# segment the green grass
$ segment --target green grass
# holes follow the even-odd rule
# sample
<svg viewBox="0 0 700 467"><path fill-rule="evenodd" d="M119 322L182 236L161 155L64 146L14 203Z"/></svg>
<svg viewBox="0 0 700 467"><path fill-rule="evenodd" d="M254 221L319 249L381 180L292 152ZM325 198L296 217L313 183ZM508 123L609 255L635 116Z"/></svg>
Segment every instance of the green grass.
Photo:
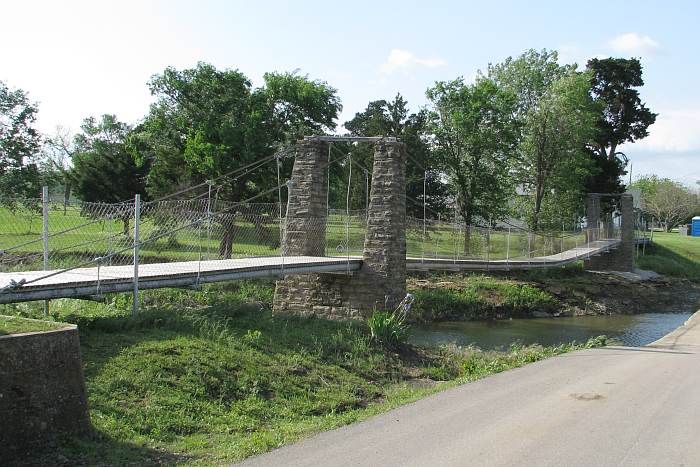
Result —
<svg viewBox="0 0 700 467"><path fill-rule="evenodd" d="M405 347L395 352L373 344L363 324L271 315L272 285L267 282L222 283L199 291L153 291L142 294L142 311L135 321L129 320L130 303L127 296L112 296L107 304L58 300L51 303L53 319L79 324L81 348L95 438L64 438L35 457L36 464L139 465L177 464L220 465L260 453L324 430L363 419L443 389L581 347L570 345L554 347L516 347L501 353L455 348L432 350ZM3 312L23 316L41 316L40 306L29 304L5 306Z"/></svg>
<svg viewBox="0 0 700 467"><path fill-rule="evenodd" d="M418 321L469 320L500 319L514 317L532 317L535 311L551 313L557 310L559 304L554 297L532 285L516 281L479 275L435 275L428 281L409 281L409 289L414 295L416 299L412 316Z"/></svg>
<svg viewBox="0 0 700 467"><path fill-rule="evenodd" d="M655 232L653 236L653 246L646 248L645 254L637 258L637 266L642 269L652 270L661 274L695 280L700 280L700 237L681 236L676 233Z"/></svg>
<svg viewBox="0 0 700 467"><path fill-rule="evenodd" d="M47 331L60 329L66 325L61 323L23 318L15 316L8 316L0 315L0 335Z"/></svg>

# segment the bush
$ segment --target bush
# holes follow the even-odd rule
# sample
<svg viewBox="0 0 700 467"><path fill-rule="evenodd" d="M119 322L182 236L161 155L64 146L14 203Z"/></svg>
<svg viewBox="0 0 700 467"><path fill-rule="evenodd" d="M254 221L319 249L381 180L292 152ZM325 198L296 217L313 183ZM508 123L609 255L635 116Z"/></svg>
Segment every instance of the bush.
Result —
<svg viewBox="0 0 700 467"><path fill-rule="evenodd" d="M405 324L405 314L398 312L375 311L367 321L372 340L376 342L391 348L396 348L405 343L408 336L408 325Z"/></svg>

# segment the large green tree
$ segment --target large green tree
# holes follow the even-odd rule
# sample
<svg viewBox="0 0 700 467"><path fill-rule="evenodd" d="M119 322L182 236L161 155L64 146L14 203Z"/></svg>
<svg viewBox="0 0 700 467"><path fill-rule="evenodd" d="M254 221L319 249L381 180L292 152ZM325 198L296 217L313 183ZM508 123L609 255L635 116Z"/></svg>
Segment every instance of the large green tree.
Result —
<svg viewBox="0 0 700 467"><path fill-rule="evenodd" d="M525 205L529 223L532 230L558 228L563 224L572 224L573 213L580 212L585 192L585 182L592 169L584 149L595 133L596 106L589 94L590 74L573 71L552 83L535 107L530 109L526 115L520 152L521 159L516 172L520 182L529 196Z"/></svg>
<svg viewBox="0 0 700 467"><path fill-rule="evenodd" d="M513 94L501 88L492 80L481 77L475 84L467 85L461 78L446 82L439 82L427 91L427 96L431 103L431 138L434 152L448 176L456 198L458 211L466 226L464 245L465 254L471 254L471 225L478 220L490 221L505 217L508 211L508 203L515 193L511 177L511 160L517 140L517 124L513 117L516 101Z"/></svg>
<svg viewBox="0 0 700 467"><path fill-rule="evenodd" d="M169 68L151 80L150 89L156 99L149 114L131 137L130 146L140 160L148 160L151 167L147 182L149 193L156 196L173 192L181 187L206 180L217 179L216 188L220 201L242 201L262 193L277 185L275 163L268 163L252 171L242 171L230 177L223 176L265 157L273 155L283 145L295 141L304 135L322 133L334 128L334 121L341 107L336 90L325 83L292 73L268 73L264 75L265 86L254 88L248 78L237 70L219 70L209 64L199 63L195 68L180 70ZM234 223L223 221L224 233L219 251L223 257L231 257Z"/></svg>
<svg viewBox="0 0 700 467"><path fill-rule="evenodd" d="M596 124L597 130L595 136L588 146L592 160L598 169L588 181L588 190L594 192L624 192L620 177L626 174L627 156L618 149L624 143L631 143L647 136L649 126L655 122L657 114L651 112L641 100L638 89L644 84L642 77L642 66L638 59L609 58L603 59L594 58L588 61L587 68L591 73L591 93L594 99L599 105L599 112Z"/></svg>
<svg viewBox="0 0 700 467"><path fill-rule="evenodd" d="M446 212L448 194L446 185L441 179L441 167L432 157L432 153L423 137L427 127L427 113L424 109L416 113L409 113L408 102L398 93L392 101L380 100L370 102L365 110L356 114L354 118L343 125L354 136L390 136L399 138L406 146L408 156L406 193L408 198L406 206L408 215L423 218L424 178L425 188L426 216L434 218ZM361 162L367 169L371 170L373 153L370 145L357 145L349 147L353 158ZM358 201L366 189L364 185L365 181L359 176L356 181L353 199ZM339 185L347 184L347 180Z"/></svg>
<svg viewBox="0 0 700 467"><path fill-rule="evenodd" d="M652 221L661 225L667 231L679 224L688 220L699 208L698 196L691 189L679 182L666 178L662 178L653 175L640 177L631 187L640 189L642 193L643 210L647 216L651 217Z"/></svg>
<svg viewBox="0 0 700 467"><path fill-rule="evenodd" d="M486 76L494 81L501 87L516 95L515 114L521 120L525 119L529 112L537 108L542 98L548 93L554 82L567 75L576 69L576 65L560 65L558 61L558 51L544 49L540 51L529 49L516 58L509 57L501 63L488 65Z"/></svg>
<svg viewBox="0 0 700 467"><path fill-rule="evenodd" d="M0 197L5 204L12 203L15 198L36 198L40 192L41 182L41 175L37 162L37 157L41 143L41 137L39 133L34 127L38 109L36 104L30 101L25 92L20 89L11 89L0 80Z"/></svg>
<svg viewBox="0 0 700 467"><path fill-rule="evenodd" d="M581 214L583 187L594 168L586 162L582 148L591 141L595 123L591 123L591 112L595 107L590 98L583 94L590 91L590 84L583 81L591 76L576 73L576 65L559 65L557 52L545 49L541 51L529 50L515 58L509 57L504 62L489 66L486 75L516 96L516 106L515 117L519 123L518 144L516 152L518 162L515 166L516 178L525 194L516 202L517 216L525 217L532 229L561 227L562 223L572 224L576 216ZM545 223L539 222L544 215ZM583 145L577 149L576 144Z"/></svg>
<svg viewBox="0 0 700 467"><path fill-rule="evenodd" d="M81 127L82 131L75 136L71 175L73 188L78 197L84 201L114 203L131 200L137 193L144 194L147 166L137 163L126 147L126 142L130 129L129 125L119 121L114 115L104 115L98 120L93 117L85 119ZM130 213L125 211L122 218L124 225L123 235L128 235Z"/></svg>

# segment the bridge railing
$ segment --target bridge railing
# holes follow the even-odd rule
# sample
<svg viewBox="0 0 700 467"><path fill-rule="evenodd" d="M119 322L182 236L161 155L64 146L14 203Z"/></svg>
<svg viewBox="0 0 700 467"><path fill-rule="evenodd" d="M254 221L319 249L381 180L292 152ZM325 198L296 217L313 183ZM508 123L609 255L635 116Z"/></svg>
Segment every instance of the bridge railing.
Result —
<svg viewBox="0 0 700 467"><path fill-rule="evenodd" d="M603 232L603 226L598 226L594 232L583 229L571 231L545 232L532 232L519 227L500 224L492 227L475 225L469 226L459 222L448 222L440 220L426 220L408 217L407 222L407 255L412 258L493 261L512 260L554 256L587 244L592 239L602 238L597 232Z"/></svg>
<svg viewBox="0 0 700 467"><path fill-rule="evenodd" d="M61 200L22 199L11 203L5 202L0 209L0 272L19 271L34 271L44 269L44 250L46 246L47 269L56 270L99 263L103 266L133 264L135 210L133 201L121 203L65 202ZM160 263L166 269L171 262L282 256L290 253L281 249L286 224L285 211L278 203L230 203L200 198L184 200L169 200L141 203L139 221L139 246L137 253L140 264ZM365 211L330 210L327 217L306 224L306 229L315 229L320 232L308 232L312 238L325 238L319 252L326 256L361 256L367 227Z"/></svg>

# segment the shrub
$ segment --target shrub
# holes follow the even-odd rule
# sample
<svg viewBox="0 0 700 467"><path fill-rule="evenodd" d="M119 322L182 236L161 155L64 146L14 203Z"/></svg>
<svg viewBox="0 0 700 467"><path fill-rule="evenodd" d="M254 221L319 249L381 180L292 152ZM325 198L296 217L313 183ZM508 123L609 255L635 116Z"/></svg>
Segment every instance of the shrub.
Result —
<svg viewBox="0 0 700 467"><path fill-rule="evenodd" d="M392 348L396 348L404 344L408 336L408 325L405 324L405 314L398 312L375 311L371 317L367 321L372 340L388 347Z"/></svg>

